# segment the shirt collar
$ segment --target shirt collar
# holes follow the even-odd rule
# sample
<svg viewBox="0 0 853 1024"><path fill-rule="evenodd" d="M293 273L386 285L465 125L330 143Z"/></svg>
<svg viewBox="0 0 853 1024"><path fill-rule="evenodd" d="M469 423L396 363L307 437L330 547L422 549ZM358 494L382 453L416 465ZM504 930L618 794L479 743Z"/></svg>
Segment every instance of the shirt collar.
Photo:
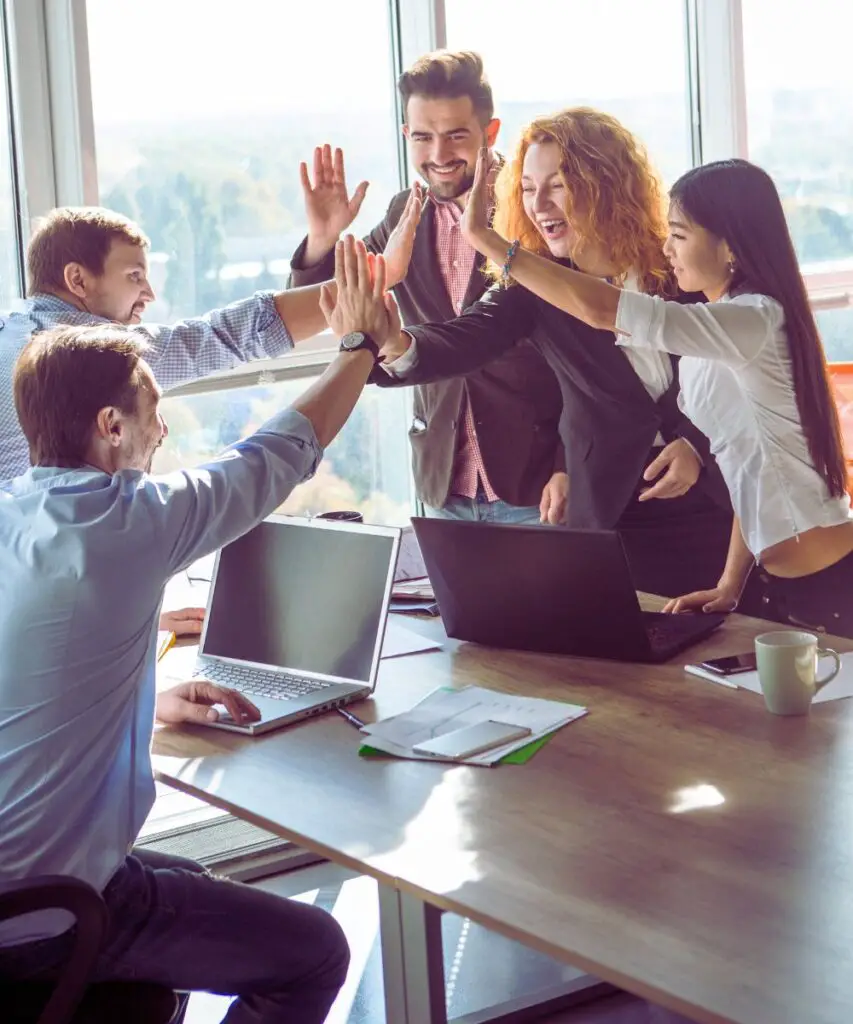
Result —
<svg viewBox="0 0 853 1024"><path fill-rule="evenodd" d="M74 318L82 318L87 323L100 323L109 322L106 318L95 315L80 309L63 299L51 293L36 293L28 300L31 312L47 314L65 319L73 322Z"/></svg>
<svg viewBox="0 0 853 1024"><path fill-rule="evenodd" d="M18 496L41 492L59 487L68 487L85 491L98 489L108 483L112 479L109 475L92 467L54 467L36 466L30 468L23 474L7 483L8 493Z"/></svg>

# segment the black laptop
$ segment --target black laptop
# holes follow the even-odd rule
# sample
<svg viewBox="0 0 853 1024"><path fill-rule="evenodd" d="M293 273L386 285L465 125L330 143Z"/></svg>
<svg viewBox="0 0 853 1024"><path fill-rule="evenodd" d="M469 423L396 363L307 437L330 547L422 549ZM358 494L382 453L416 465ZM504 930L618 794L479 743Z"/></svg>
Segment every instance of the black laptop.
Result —
<svg viewBox="0 0 853 1024"><path fill-rule="evenodd" d="M673 615L641 611L620 537L615 531L590 531L559 527L515 526L415 517L412 521L448 636L496 647L636 662L661 662L707 636L724 621L725 615L710 614Z"/></svg>

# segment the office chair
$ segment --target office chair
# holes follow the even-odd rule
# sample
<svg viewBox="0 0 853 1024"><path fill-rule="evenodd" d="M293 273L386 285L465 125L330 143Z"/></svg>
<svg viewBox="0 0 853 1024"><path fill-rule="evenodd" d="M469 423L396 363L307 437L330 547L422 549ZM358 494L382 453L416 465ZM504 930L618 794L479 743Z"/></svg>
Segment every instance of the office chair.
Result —
<svg viewBox="0 0 853 1024"><path fill-rule="evenodd" d="M74 944L67 962L56 981L0 981L0 1019L6 1024L126 1024L179 1024L186 1003L170 989L156 984L139 982L89 984L108 925L108 910L100 894L85 882L61 876L42 876L0 886L0 922L36 911L62 909L69 911L76 919Z"/></svg>

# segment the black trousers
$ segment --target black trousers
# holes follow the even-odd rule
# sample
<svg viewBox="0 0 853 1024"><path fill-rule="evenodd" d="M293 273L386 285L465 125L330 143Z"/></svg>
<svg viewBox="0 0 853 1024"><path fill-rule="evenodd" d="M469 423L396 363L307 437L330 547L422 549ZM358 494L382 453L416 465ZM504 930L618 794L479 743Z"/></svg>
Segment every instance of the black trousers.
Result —
<svg viewBox="0 0 853 1024"><path fill-rule="evenodd" d="M723 508L696 486L681 497L669 499L652 499L644 503L637 500L641 490L649 487L642 481L616 525L625 548L635 585L638 590L669 597L673 597L716 586L724 567L730 539L733 513Z"/></svg>
<svg viewBox="0 0 853 1024"><path fill-rule="evenodd" d="M823 632L853 638L853 552L831 566L807 576L789 579L773 576L759 568L753 572L751 578L760 594L760 611L750 612L794 628L807 629L814 632Z"/></svg>
<svg viewBox="0 0 853 1024"><path fill-rule="evenodd" d="M322 1024L346 976L350 956L346 940L336 920L319 908L208 874L197 863L142 849L128 856L103 891L110 914L110 927L94 975L94 981L151 981L179 991L203 991L240 997L230 1004L224 1019L227 1024ZM0 949L0 980L53 979L68 956L73 934L67 932L54 938Z"/></svg>

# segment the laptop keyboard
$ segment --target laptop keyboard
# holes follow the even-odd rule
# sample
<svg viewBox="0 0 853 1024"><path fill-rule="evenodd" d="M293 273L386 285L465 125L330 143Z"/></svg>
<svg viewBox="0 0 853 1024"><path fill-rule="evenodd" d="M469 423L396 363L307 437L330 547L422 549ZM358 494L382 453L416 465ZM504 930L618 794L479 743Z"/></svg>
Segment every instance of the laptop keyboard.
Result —
<svg viewBox="0 0 853 1024"><path fill-rule="evenodd" d="M278 672L268 671L242 666L211 662L205 665L198 675L218 684L232 688L246 694L284 700L290 699L313 693L337 684L330 681L316 680Z"/></svg>
<svg viewBox="0 0 853 1024"><path fill-rule="evenodd" d="M710 617L706 616L672 614L663 616L652 621L645 620L644 625L652 650L665 650L685 639L706 631L710 632ZM717 620L722 620L722 616L714 616Z"/></svg>

